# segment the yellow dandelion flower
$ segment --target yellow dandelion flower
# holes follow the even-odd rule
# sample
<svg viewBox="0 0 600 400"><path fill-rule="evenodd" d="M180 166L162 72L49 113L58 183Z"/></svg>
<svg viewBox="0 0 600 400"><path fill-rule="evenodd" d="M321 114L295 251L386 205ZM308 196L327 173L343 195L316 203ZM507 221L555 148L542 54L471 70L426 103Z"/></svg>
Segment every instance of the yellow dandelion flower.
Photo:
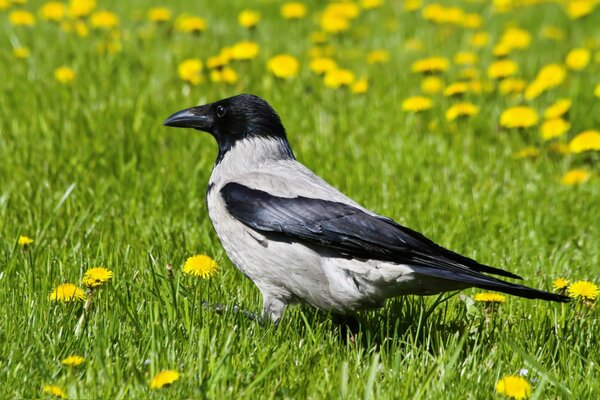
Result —
<svg viewBox="0 0 600 400"><path fill-rule="evenodd" d="M580 280L573 283L568 286L568 295L573 298L580 298L586 300L595 300L600 294L600 290L597 285L588 281Z"/></svg>
<svg viewBox="0 0 600 400"><path fill-rule="evenodd" d="M86 271L83 276L81 283L88 287L96 287L101 285L107 282L111 279L113 275L112 271L103 267L94 267L96 268L91 268Z"/></svg>
<svg viewBox="0 0 600 400"><path fill-rule="evenodd" d="M71 283L65 283L56 287L51 293L49 297L51 301L58 301L69 302L77 300L85 300L86 298L84 291L82 289Z"/></svg>
<svg viewBox="0 0 600 400"><path fill-rule="evenodd" d="M506 60L499 60L492 63L488 68L487 73L489 78L496 79L502 79L514 75L518 72L518 65L514 61L505 59Z"/></svg>
<svg viewBox="0 0 600 400"><path fill-rule="evenodd" d="M550 64L545 66L541 69L537 75L535 80L540 82L547 88L552 88L557 86L561 84L564 80L566 76L566 70L562 65L558 64Z"/></svg>
<svg viewBox="0 0 600 400"><path fill-rule="evenodd" d="M444 96L448 97L461 95L466 93L467 91L468 93L469 88L468 84L463 82L457 82L449 85L444 89Z"/></svg>
<svg viewBox="0 0 600 400"><path fill-rule="evenodd" d="M505 46L511 51L514 49L524 49L528 48L531 42L531 34L527 31L523 29L516 27L510 27L505 31L500 39L500 43L501 43Z"/></svg>
<svg viewBox="0 0 600 400"><path fill-rule="evenodd" d="M232 46L231 51L232 59L237 60L249 60L254 58L258 55L259 51L259 46L256 42L248 41L244 41L236 43Z"/></svg>
<svg viewBox="0 0 600 400"><path fill-rule="evenodd" d="M445 116L448 121L453 121L461 117L469 117L475 115L479 112L479 107L474 104L466 102L458 103L453 105L446 110Z"/></svg>
<svg viewBox="0 0 600 400"><path fill-rule="evenodd" d="M454 57L454 63L458 65L467 66L472 65L476 63L478 58L476 54L472 52L466 51L461 51L463 52L458 52Z"/></svg>
<svg viewBox="0 0 600 400"><path fill-rule="evenodd" d="M433 94L437 93L441 91L444 85L443 81L439 77L435 76L428 76L423 79L421 83L421 89L424 93L429 94Z"/></svg>
<svg viewBox="0 0 600 400"><path fill-rule="evenodd" d="M95 9L96 5L96 0L70 0L69 5L69 15L73 18L79 18L84 17L88 15Z"/></svg>
<svg viewBox="0 0 600 400"><path fill-rule="evenodd" d="M598 83L595 88L594 91L594 96L598 98L600 98L600 83Z"/></svg>
<svg viewBox="0 0 600 400"><path fill-rule="evenodd" d="M533 126L538 123L538 116L537 112L533 109L529 107L525 106L516 106L503 111L500 117L500 126L507 128L525 128Z"/></svg>
<svg viewBox="0 0 600 400"><path fill-rule="evenodd" d="M430 58L422 59L414 62L411 67L411 71L418 73L430 73L443 72L447 70L449 66L449 60L443 57L432 57Z"/></svg>
<svg viewBox="0 0 600 400"><path fill-rule="evenodd" d="M505 95L512 94L517 94L522 93L525 89L528 83L524 80L515 78L508 78L502 80L499 85L499 89L501 94Z"/></svg>
<svg viewBox="0 0 600 400"><path fill-rule="evenodd" d="M227 65L229 61L229 58L220 54L216 56L209 57L206 62L206 66L210 69L220 69Z"/></svg>
<svg viewBox="0 0 600 400"><path fill-rule="evenodd" d="M72 367L76 367L79 366L85 362L85 358L77 355L72 355L62 360L61 363L66 366Z"/></svg>
<svg viewBox="0 0 600 400"><path fill-rule="evenodd" d="M546 108L544 112L544 117L547 119L551 119L561 117L568 112L573 102L569 99L559 99L551 105Z"/></svg>
<svg viewBox="0 0 600 400"><path fill-rule="evenodd" d="M307 8L305 4L300 2L289 2L281 5L281 14L285 19L294 20L301 19L305 17L307 13Z"/></svg>
<svg viewBox="0 0 600 400"><path fill-rule="evenodd" d="M567 56L565 62L568 67L573 70L579 71L585 68L589 63L591 59L591 54L589 50L585 48L578 48L570 50Z"/></svg>
<svg viewBox="0 0 600 400"><path fill-rule="evenodd" d="M462 26L469 29L480 29L483 24L483 19L481 15L474 13L469 13L464 15L464 17L462 21Z"/></svg>
<svg viewBox="0 0 600 400"><path fill-rule="evenodd" d="M584 169L573 169L564 174L561 179L561 183L566 186L571 186L583 183L587 181L590 178L591 174L590 172Z"/></svg>
<svg viewBox="0 0 600 400"><path fill-rule="evenodd" d="M215 275L218 270L218 265L215 260L208 256L203 254L189 257L186 261L183 267L183 272L192 275L199 277L205 278L210 278Z"/></svg>
<svg viewBox="0 0 600 400"><path fill-rule="evenodd" d="M56 385L43 385L42 389L42 393L47 394L49 394L56 397L66 399L66 394L62 388Z"/></svg>
<svg viewBox="0 0 600 400"><path fill-rule="evenodd" d="M541 137L545 140L553 139L559 137L563 135L570 129L571 125L569 122L561 118L555 118L546 120L541 126L540 131Z"/></svg>
<svg viewBox="0 0 600 400"><path fill-rule="evenodd" d="M493 303L505 303L507 298L503 295L497 293L493 293L489 292L491 293L478 293L474 296L474 300L478 302Z"/></svg>
<svg viewBox="0 0 600 400"><path fill-rule="evenodd" d="M588 130L579 134L570 141L569 146L571 153L581 153L587 151L600 151L600 132L595 130Z"/></svg>
<svg viewBox="0 0 600 400"><path fill-rule="evenodd" d="M361 0L360 5L364 10L368 10L378 8L382 6L383 2L383 0Z"/></svg>
<svg viewBox="0 0 600 400"><path fill-rule="evenodd" d="M496 385L496 392L511 398L519 400L528 398L531 394L531 386L523 377L519 376L505 376L498 381Z"/></svg>
<svg viewBox="0 0 600 400"><path fill-rule="evenodd" d="M359 7L355 4L351 2L332 2L327 5L324 11L325 14L329 14L338 16L349 19L353 19L357 17L360 13Z"/></svg>
<svg viewBox="0 0 600 400"><path fill-rule="evenodd" d="M513 158L516 159L534 158L538 156L540 154L540 150L536 147L532 146L528 146L518 151L513 154Z"/></svg>
<svg viewBox="0 0 600 400"><path fill-rule="evenodd" d="M485 46L488 43L489 39L489 34L486 32L482 31L473 34L470 39L470 45L473 47L477 48L481 48Z"/></svg>
<svg viewBox="0 0 600 400"><path fill-rule="evenodd" d="M368 83L367 79L363 78L362 78L353 83L351 87L351 92L354 94L363 94L367 92L368 90Z"/></svg>
<svg viewBox="0 0 600 400"><path fill-rule="evenodd" d="M336 34L345 31L349 28L350 24L347 18L329 13L324 13L320 19L320 26L323 32L327 33Z"/></svg>
<svg viewBox="0 0 600 400"><path fill-rule="evenodd" d="M18 26L31 26L35 25L35 17L31 12L23 10L14 10L9 15L9 20L11 25Z"/></svg>
<svg viewBox="0 0 600 400"><path fill-rule="evenodd" d="M198 59L194 58L192 59L187 59L181 62L178 67L178 74L181 79L186 82L190 83L194 85L200 84L202 80L201 71L202 73L203 63Z"/></svg>
<svg viewBox="0 0 600 400"><path fill-rule="evenodd" d="M323 74L329 71L336 69L337 65L335 61L329 58L324 57L320 57L312 60L309 65L310 70L317 74Z"/></svg>
<svg viewBox="0 0 600 400"><path fill-rule="evenodd" d="M55 68L54 75L55 79L59 82L63 84L66 84L72 82L75 78L75 73L73 69L67 66L63 66L56 69Z"/></svg>
<svg viewBox="0 0 600 400"><path fill-rule="evenodd" d="M267 63L267 68L274 76L278 78L287 79L292 78L298 75L299 67L299 63L297 59L293 56L286 54L280 54L269 59Z"/></svg>
<svg viewBox="0 0 600 400"><path fill-rule="evenodd" d="M178 17L175 22L175 29L181 32L185 33L189 33L198 34L206 30L206 22L203 18L184 14Z"/></svg>
<svg viewBox="0 0 600 400"><path fill-rule="evenodd" d="M27 246L34 242L34 240L33 239L23 235L20 235L18 239L18 244L22 246Z"/></svg>
<svg viewBox="0 0 600 400"><path fill-rule="evenodd" d="M26 47L16 47L18 48L14 48L13 53L14 56L19 59L24 59L29 57L30 55L30 50Z"/></svg>
<svg viewBox="0 0 600 400"><path fill-rule="evenodd" d="M348 86L352 84L355 80L355 76L353 72L349 70L345 69L337 69L337 68L327 72L324 77L324 83L326 87L336 89L342 86Z"/></svg>
<svg viewBox="0 0 600 400"><path fill-rule="evenodd" d="M377 49L379 50L374 50L368 53L367 56L367 63L370 64L385 63L389 61L390 56L388 51L381 49Z"/></svg>
<svg viewBox="0 0 600 400"><path fill-rule="evenodd" d="M238 16L238 21L241 26L248 29L253 28L257 25L260 20L260 13L252 10L243 10Z"/></svg>
<svg viewBox="0 0 600 400"><path fill-rule="evenodd" d="M414 12L419 10L422 6L422 1L420 0L406 0L402 3L404 3L404 10L408 12Z"/></svg>
<svg viewBox="0 0 600 400"><path fill-rule="evenodd" d="M172 15L170 9L169 9L165 7L156 7L152 8L148 11L147 16L148 20L158 23L162 23L170 20Z"/></svg>
<svg viewBox="0 0 600 400"><path fill-rule="evenodd" d="M405 99L402 103L402 110L408 112L413 112L415 113L431 109L433 105L433 101L429 98L421 96L415 96Z"/></svg>
<svg viewBox="0 0 600 400"><path fill-rule="evenodd" d="M59 22L64 19L67 13L67 8L65 4L60 2L46 2L39 11L43 19L56 22Z"/></svg>
<svg viewBox="0 0 600 400"><path fill-rule="evenodd" d="M0 0L0 10L4 10L10 7L11 3L10 0Z"/></svg>
<svg viewBox="0 0 600 400"><path fill-rule="evenodd" d="M566 11L568 15L571 19L578 19L591 14L594 10L596 4L591 0L574 0L566 3Z"/></svg>
<svg viewBox="0 0 600 400"><path fill-rule="evenodd" d="M119 17L115 13L105 10L103 11L94 12L91 16L90 25L95 28L106 29L110 29L116 27L119 23Z"/></svg>
<svg viewBox="0 0 600 400"><path fill-rule="evenodd" d="M553 288L556 290L563 290L567 287L569 282L567 279L562 278L558 278L553 281Z"/></svg>
<svg viewBox="0 0 600 400"><path fill-rule="evenodd" d="M224 68L212 70L210 73L210 78L212 82L221 83L233 84L237 83L238 79L238 75L236 71L229 67L224 67Z"/></svg>
<svg viewBox="0 0 600 400"><path fill-rule="evenodd" d="M173 370L163 370L157 374L153 377L150 383L150 389L157 389L172 384L180 378L180 372Z"/></svg>

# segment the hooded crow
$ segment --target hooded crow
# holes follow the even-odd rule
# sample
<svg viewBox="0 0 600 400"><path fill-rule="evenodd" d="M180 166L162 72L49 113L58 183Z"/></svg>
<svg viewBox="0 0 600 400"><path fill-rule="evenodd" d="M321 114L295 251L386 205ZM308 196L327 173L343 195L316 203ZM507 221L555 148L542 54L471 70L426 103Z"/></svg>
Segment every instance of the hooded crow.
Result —
<svg viewBox="0 0 600 400"><path fill-rule="evenodd" d="M266 101L254 95L243 94L205 105L186 109L173 114L164 122L165 126L192 128L210 133L217 141L219 152L208 183L207 204L210 219L230 259L260 290L263 300L263 317L276 321L280 319L287 305L300 302L343 316L353 316L357 311L381 307L386 299L406 294L428 295L474 287L534 299L567 302L568 297L539 290L501 280L485 274L521 279L515 274L483 264L439 246L421 234L363 207L333 187L295 159L286 137L286 132L277 114Z"/></svg>

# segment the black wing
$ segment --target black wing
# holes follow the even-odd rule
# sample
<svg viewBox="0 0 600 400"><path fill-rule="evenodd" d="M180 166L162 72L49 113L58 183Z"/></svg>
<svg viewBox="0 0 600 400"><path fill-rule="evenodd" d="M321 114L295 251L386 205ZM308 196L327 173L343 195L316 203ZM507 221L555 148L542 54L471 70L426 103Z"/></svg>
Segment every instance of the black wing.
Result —
<svg viewBox="0 0 600 400"><path fill-rule="evenodd" d="M304 197L287 198L274 196L266 192L250 188L234 182L224 186L221 192L229 213L246 225L263 232L276 232L295 239L334 248L344 254L356 257L428 266L448 268L449 264L462 270L466 267L474 271L490 273L507 277L521 279L519 276L500 269L484 265L439 246L421 234L398 224L390 219L369 214L353 206L337 202Z"/></svg>
<svg viewBox="0 0 600 400"><path fill-rule="evenodd" d="M484 265L439 246L421 234L400 225L390 219L369 214L353 206L338 202L304 197L287 198L275 196L263 191L249 188L238 183L233 182L224 186L220 192L228 210L234 217L246 225L260 232L279 234L297 241L306 242L334 249L347 256L366 259L374 259L424 267L428 275L458 281L484 289L499 291L523 297L563 302L569 301L568 297L507 282L482 274L482 272L520 279L517 275L491 266Z"/></svg>

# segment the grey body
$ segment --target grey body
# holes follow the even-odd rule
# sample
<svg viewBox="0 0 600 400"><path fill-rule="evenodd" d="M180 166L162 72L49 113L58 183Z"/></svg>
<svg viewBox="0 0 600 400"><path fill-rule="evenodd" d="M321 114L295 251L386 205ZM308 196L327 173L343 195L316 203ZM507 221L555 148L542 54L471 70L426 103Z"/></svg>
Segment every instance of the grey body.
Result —
<svg viewBox="0 0 600 400"><path fill-rule="evenodd" d="M285 156L285 146L277 139L270 140L250 138L237 142L215 166L210 177L207 201L210 219L229 257L241 272L254 282L263 295L263 313L275 321L280 318L287 304L298 302L306 303L318 308L340 314L354 314L359 310L380 307L386 298L407 294L429 295L444 291L461 289L468 286L458 282L420 275L417 267L373 260L364 260L340 257L338 252L322 247L289 240L275 240L241 223L228 212L220 191L226 183L234 182L278 196L291 198L302 196L350 204L372 215L376 214L362 207L323 180L302 164Z"/></svg>

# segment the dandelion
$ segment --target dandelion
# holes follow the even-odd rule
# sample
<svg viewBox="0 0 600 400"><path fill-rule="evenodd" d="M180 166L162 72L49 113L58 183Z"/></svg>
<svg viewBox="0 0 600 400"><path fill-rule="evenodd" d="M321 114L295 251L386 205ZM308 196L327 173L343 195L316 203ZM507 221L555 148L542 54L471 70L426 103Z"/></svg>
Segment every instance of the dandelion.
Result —
<svg viewBox="0 0 600 400"><path fill-rule="evenodd" d="M571 69L575 71L579 71L585 68L589 64L591 57L590 51L585 48L578 48L570 50L567 56L565 62L567 66Z"/></svg>
<svg viewBox="0 0 600 400"><path fill-rule="evenodd" d="M431 109L433 105L432 99L426 97L420 96L415 96L405 99L402 103L402 110L408 112L413 112L415 113Z"/></svg>
<svg viewBox="0 0 600 400"><path fill-rule="evenodd" d="M69 15L73 18L80 18L89 15L96 6L96 0L70 0L69 5Z"/></svg>
<svg viewBox="0 0 600 400"><path fill-rule="evenodd" d="M73 69L67 66L63 66L56 69L55 68L54 75L55 79L59 82L63 84L67 84L71 82L75 79L75 73Z"/></svg>
<svg viewBox="0 0 600 400"><path fill-rule="evenodd" d="M77 355L72 355L62 360L61 363L66 366L72 367L76 367L79 366L85 362L85 358Z"/></svg>
<svg viewBox="0 0 600 400"><path fill-rule="evenodd" d="M553 289L557 290L558 291L562 291L566 289L568 285L569 281L566 279L562 278L558 278L553 281Z"/></svg>
<svg viewBox="0 0 600 400"><path fill-rule="evenodd" d="M353 19L357 17L360 13L360 9L356 4L349 2L332 2L334 3L329 3L324 11L325 14L335 15L341 17L349 19Z"/></svg>
<svg viewBox="0 0 600 400"><path fill-rule="evenodd" d="M580 298L584 300L595 300L600 294L600 290L597 285L589 281L579 280L569 285L567 291L569 296L573 298Z"/></svg>
<svg viewBox="0 0 600 400"><path fill-rule="evenodd" d="M40 11L40 13L43 19L56 22L59 22L65 18L67 11L66 5L60 2L48 2L43 5Z"/></svg>
<svg viewBox="0 0 600 400"><path fill-rule="evenodd" d="M571 186L583 183L587 181L590 178L591 174L590 172L584 169L573 169L564 174L561 179L561 183L566 186Z"/></svg>
<svg viewBox="0 0 600 400"><path fill-rule="evenodd" d="M324 79L324 83L326 87L336 89L342 86L348 86L352 84L355 80L355 76L353 72L349 70L345 69L334 69L326 72Z"/></svg>
<svg viewBox="0 0 600 400"><path fill-rule="evenodd" d="M229 61L229 57L224 56L220 54L216 56L209 57L206 62L206 66L210 69L220 69L227 65Z"/></svg>
<svg viewBox="0 0 600 400"><path fill-rule="evenodd" d="M570 99L560 99L545 109L544 113L544 118L549 119L557 118L562 116L568 112L571 106L572 102Z"/></svg>
<svg viewBox="0 0 600 400"><path fill-rule="evenodd" d="M454 63L458 65L466 66L475 64L477 61L477 56L475 53L471 52L470 52L465 51L457 53L454 57Z"/></svg>
<svg viewBox="0 0 600 400"><path fill-rule="evenodd" d="M181 32L185 33L189 33L198 34L206 30L206 22L203 18L195 16L190 16L184 14L177 18L175 22L175 29Z"/></svg>
<svg viewBox="0 0 600 400"><path fill-rule="evenodd" d="M79 300L85 300L86 298L84 291L82 289L71 283L65 283L56 287L51 293L49 297L51 301L58 301L69 302Z"/></svg>
<svg viewBox="0 0 600 400"><path fill-rule="evenodd" d="M243 10L238 16L238 21L241 26L248 29L253 28L257 25L260 20L260 15L258 12L251 10Z"/></svg>
<svg viewBox="0 0 600 400"><path fill-rule="evenodd" d="M163 370L157 374L153 377L150 383L150 389L158 389L171 384L178 380L180 377L180 372L173 370Z"/></svg>
<svg viewBox="0 0 600 400"><path fill-rule="evenodd" d="M281 9L281 13L284 19L293 20L301 19L305 17L307 13L307 8L305 4L300 2L290 2L282 5Z"/></svg>
<svg viewBox="0 0 600 400"><path fill-rule="evenodd" d="M491 303L505 303L506 301L506 297L500 294L496 293L478 293L474 296L474 300L478 302Z"/></svg>
<svg viewBox="0 0 600 400"><path fill-rule="evenodd" d="M99 11L92 14L90 22L92 27L102 29L110 29L116 27L119 23L119 17L115 13L108 11Z"/></svg>
<svg viewBox="0 0 600 400"><path fill-rule="evenodd" d="M9 15L9 20L11 25L18 26L31 26L35 25L35 17L31 12L23 10L14 10Z"/></svg>
<svg viewBox="0 0 600 400"><path fill-rule="evenodd" d="M459 103L452 106L446 111L445 116L448 121L453 121L458 118L465 117L469 117L475 115L479 112L479 107L474 104L467 102Z"/></svg>
<svg viewBox="0 0 600 400"><path fill-rule="evenodd" d="M259 51L259 46L256 42L248 41L242 41L232 46L231 51L232 59L239 60L249 60L254 58L258 55Z"/></svg>
<svg viewBox="0 0 600 400"><path fill-rule="evenodd" d="M529 107L525 106L518 106L507 109L503 112L500 117L500 126L507 128L525 128L533 126L537 124L538 120L538 116L537 112L533 109Z"/></svg>
<svg viewBox="0 0 600 400"><path fill-rule="evenodd" d="M193 85L197 85L202 81L201 72L203 67L202 62L198 59L195 58L191 59L187 59L181 62L178 67L178 74L180 78L184 81Z"/></svg>
<svg viewBox="0 0 600 400"><path fill-rule="evenodd" d="M238 75L236 71L229 67L225 67L220 69L212 70L210 74L210 78L212 82L219 83L235 84L238 80Z"/></svg>
<svg viewBox="0 0 600 400"><path fill-rule="evenodd" d="M518 65L514 61L510 60L500 60L496 61L489 66L487 72L489 78L496 79L502 79L513 75L517 73L518 69Z"/></svg>
<svg viewBox="0 0 600 400"><path fill-rule="evenodd" d="M595 7L595 2L588 0L573 0L566 3L566 7L567 7L566 11L568 15L571 19L579 19L592 13Z"/></svg>
<svg viewBox="0 0 600 400"><path fill-rule="evenodd" d="M514 153L513 156L514 159L519 159L532 158L536 157L540 154L540 150L536 147L532 146L528 146Z"/></svg>
<svg viewBox="0 0 600 400"><path fill-rule="evenodd" d="M523 29L516 27L511 27L506 30L503 34L500 40L500 43L508 48L509 52L515 49L525 49L530 46L531 40L531 34L527 31Z"/></svg>
<svg viewBox="0 0 600 400"><path fill-rule="evenodd" d="M388 51L381 49L377 50L374 50L368 53L367 56L367 63L370 64L384 63L388 62L390 57Z"/></svg>
<svg viewBox="0 0 600 400"><path fill-rule="evenodd" d="M165 7L154 7L149 10L147 16L148 19L153 22L160 23L166 22L170 20L171 18L171 10Z"/></svg>
<svg viewBox="0 0 600 400"><path fill-rule="evenodd" d="M360 4L361 6L364 10L368 10L378 8L382 6L383 2L383 0L361 0Z"/></svg>
<svg viewBox="0 0 600 400"><path fill-rule="evenodd" d="M430 58L422 59L414 62L411 67L411 71L418 73L432 73L443 72L447 70L449 66L449 62L448 59L441 57L432 57Z"/></svg>
<svg viewBox="0 0 600 400"><path fill-rule="evenodd" d="M571 125L570 123L561 118L554 118L545 121L541 126L540 132L542 139L546 140L550 140L559 137L563 135L570 129Z"/></svg>
<svg viewBox="0 0 600 400"><path fill-rule="evenodd" d="M423 79L421 83L421 89L424 93L429 94L434 94L440 92L444 86L443 82L439 77L435 76L428 76Z"/></svg>
<svg viewBox="0 0 600 400"><path fill-rule="evenodd" d="M29 245L35 241L33 239L23 235L20 235L18 239L18 244L21 246L25 247Z"/></svg>
<svg viewBox="0 0 600 400"><path fill-rule="evenodd" d="M329 71L336 69L337 65L335 61L329 58L321 57L312 60L309 65L310 70L317 74L323 74Z"/></svg>
<svg viewBox="0 0 600 400"><path fill-rule="evenodd" d="M327 33L336 34L345 31L349 28L349 22L347 18L329 13L324 13L321 17L320 22L320 26L323 32Z"/></svg>
<svg viewBox="0 0 600 400"><path fill-rule="evenodd" d="M569 144L569 148L572 153L581 153L587 151L600 151L600 132L595 130L588 130L579 134L572 139Z"/></svg>
<svg viewBox="0 0 600 400"><path fill-rule="evenodd" d="M600 98L600 83L598 83L595 88L594 91L594 96L598 98Z"/></svg>
<svg viewBox="0 0 600 400"><path fill-rule="evenodd" d="M30 50L26 47L16 47L18 48L14 48L13 53L14 56L19 59L24 59L29 57L30 55Z"/></svg>
<svg viewBox="0 0 600 400"><path fill-rule="evenodd" d="M280 54L269 59L267 63L267 68L274 76L278 78L287 79L292 78L298 75L299 65L298 60L294 57L290 55L286 54Z"/></svg>
<svg viewBox="0 0 600 400"><path fill-rule="evenodd" d="M473 47L477 48L481 48L485 46L488 43L489 39L489 34L486 32L482 31L476 33L471 36L470 41L470 45Z"/></svg>
<svg viewBox="0 0 600 400"><path fill-rule="evenodd" d="M208 256L203 254L189 257L184 264L183 268L183 272L197 277L201 277L205 279L210 278L216 274L218 270L218 265L215 260Z"/></svg>
<svg viewBox="0 0 600 400"><path fill-rule="evenodd" d="M496 392L511 398L520 400L528 398L531 394L531 385L523 377L519 376L505 376L498 381L496 385Z"/></svg>
<svg viewBox="0 0 600 400"><path fill-rule="evenodd" d="M56 385L43 385L42 389L42 393L47 394L49 394L56 397L65 399L66 398L66 394L63 389Z"/></svg>
<svg viewBox="0 0 600 400"><path fill-rule="evenodd" d="M444 90L444 96L448 97L461 95L466 93L469 89L469 87L466 83L462 82L458 82L448 85Z"/></svg>
<svg viewBox="0 0 600 400"><path fill-rule="evenodd" d="M92 288L97 287L107 282L111 279L113 275L112 271L103 267L96 267L88 269L84 274L81 283L85 286Z"/></svg>
<svg viewBox="0 0 600 400"><path fill-rule="evenodd" d="M499 89L501 94L505 95L512 94L518 94L524 91L527 85L526 81L520 79L512 78L508 78L502 80L499 85Z"/></svg>
<svg viewBox="0 0 600 400"><path fill-rule="evenodd" d="M368 90L368 80L363 78L358 80L352 84L351 88L351 92L354 94L363 94L367 92Z"/></svg>

